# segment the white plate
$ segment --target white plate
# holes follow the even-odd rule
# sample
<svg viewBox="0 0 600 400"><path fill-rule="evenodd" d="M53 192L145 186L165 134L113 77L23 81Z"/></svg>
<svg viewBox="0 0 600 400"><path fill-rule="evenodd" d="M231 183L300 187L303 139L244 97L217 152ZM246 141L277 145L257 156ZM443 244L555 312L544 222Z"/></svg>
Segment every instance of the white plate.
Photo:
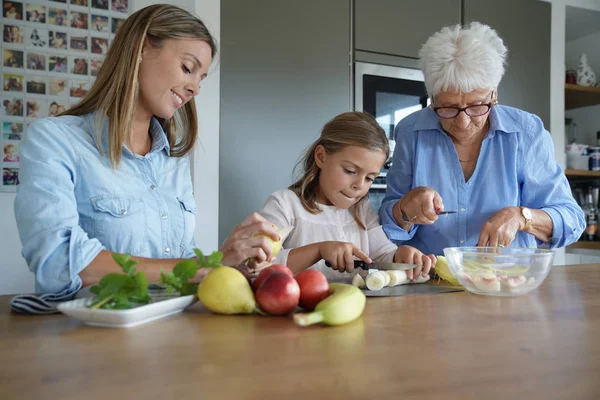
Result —
<svg viewBox="0 0 600 400"><path fill-rule="evenodd" d="M149 304L125 310L90 309L86 306L94 301L92 298L81 298L59 304L56 308L64 314L72 318L82 321L88 325L104 327L115 327L128 328L159 319L183 311L184 309L197 301L197 297L194 295L180 296L176 294L170 295L165 293L158 295L151 295L153 301Z"/></svg>

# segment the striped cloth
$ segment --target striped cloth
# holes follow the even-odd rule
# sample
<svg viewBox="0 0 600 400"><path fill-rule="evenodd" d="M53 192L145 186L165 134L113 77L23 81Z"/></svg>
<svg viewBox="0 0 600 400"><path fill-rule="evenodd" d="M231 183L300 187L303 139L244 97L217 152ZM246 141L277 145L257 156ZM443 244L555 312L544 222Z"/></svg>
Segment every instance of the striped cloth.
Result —
<svg viewBox="0 0 600 400"><path fill-rule="evenodd" d="M24 314L39 315L44 315L58 313L57 306L63 302L72 300L75 298L90 297L89 286L73 293L43 294L27 294L17 295L12 298L10 302L10 307L13 312ZM166 290L162 285L156 284L150 284L148 287L148 293L152 298L165 294Z"/></svg>

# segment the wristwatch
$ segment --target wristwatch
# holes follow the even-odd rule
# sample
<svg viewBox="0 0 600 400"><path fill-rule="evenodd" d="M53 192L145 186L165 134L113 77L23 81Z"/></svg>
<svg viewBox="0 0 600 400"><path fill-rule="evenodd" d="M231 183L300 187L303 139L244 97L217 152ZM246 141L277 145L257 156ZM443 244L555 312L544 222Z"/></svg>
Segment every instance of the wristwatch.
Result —
<svg viewBox="0 0 600 400"><path fill-rule="evenodd" d="M526 231L530 228L532 221L533 216L532 211L528 208L524 207L520 207L521 211L521 215L524 217L525 221L525 225L524 230Z"/></svg>

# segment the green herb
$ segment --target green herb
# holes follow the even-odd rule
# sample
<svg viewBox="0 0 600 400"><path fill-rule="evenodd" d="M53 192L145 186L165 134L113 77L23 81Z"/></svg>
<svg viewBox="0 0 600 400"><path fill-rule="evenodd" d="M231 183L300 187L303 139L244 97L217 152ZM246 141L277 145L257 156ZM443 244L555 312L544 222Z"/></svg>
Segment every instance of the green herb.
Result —
<svg viewBox="0 0 600 400"><path fill-rule="evenodd" d="M207 257L198 249L194 249L197 259L196 261L191 259L182 261L177 264L171 272L166 273L161 270L161 276L160 280L162 284L166 286L168 293L172 293L174 291L179 292L181 296L197 293L198 284L187 281L195 276L199 268L211 268L221 266L221 262L223 258L223 253L216 251Z"/></svg>
<svg viewBox="0 0 600 400"><path fill-rule="evenodd" d="M131 308L133 303L142 304L148 304L151 300L147 292L148 285L146 277L143 272L136 272L135 267L138 262L131 259L129 254L123 254L113 253L112 257L119 265L125 274L113 273L108 274L103 277L98 284L91 287L90 292L96 294L95 302L89 307L96 309L98 308L111 309L126 309Z"/></svg>

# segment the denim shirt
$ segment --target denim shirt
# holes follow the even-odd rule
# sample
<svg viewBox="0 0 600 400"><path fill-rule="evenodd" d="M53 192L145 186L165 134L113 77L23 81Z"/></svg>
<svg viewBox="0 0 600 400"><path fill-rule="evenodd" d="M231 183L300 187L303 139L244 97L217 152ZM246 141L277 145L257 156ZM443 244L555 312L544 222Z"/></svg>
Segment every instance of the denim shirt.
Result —
<svg viewBox="0 0 600 400"><path fill-rule="evenodd" d="M167 136L156 119L152 118L150 126L152 150L144 156L136 155L124 146L119 169L112 169L108 155L108 125L105 119L101 140L102 154L98 150L95 134L95 113L84 116L66 116L38 119L29 126L21 147L20 180L14 206L18 230L23 248L22 253L30 269L35 275L37 291L69 295L81 289L81 280L78 275L102 250L106 250L151 258L188 258L193 256L196 206L193 195L189 157L171 157Z"/></svg>
<svg viewBox="0 0 600 400"><path fill-rule="evenodd" d="M451 138L445 133L434 111L429 108L418 111L403 119L395 128L396 145L391 168L387 175L387 188L380 212L381 221L387 236L398 244L412 245L427 254L443 255L444 247L475 246L484 223L497 211L508 206L521 206L546 211L554 224L550 247L562 247L578 240L586 225L583 211L575 201L568 182L560 166L555 162L552 139L537 116L511 107L494 106L489 116L490 126L484 139L473 175L466 182ZM393 205L412 189L420 186L427 186L437 191L442 198L446 211L455 210L458 214L442 215L431 225L413 225L409 233L397 225L392 214ZM516 247L535 247L543 243L528 233L519 231L511 246Z"/></svg>

